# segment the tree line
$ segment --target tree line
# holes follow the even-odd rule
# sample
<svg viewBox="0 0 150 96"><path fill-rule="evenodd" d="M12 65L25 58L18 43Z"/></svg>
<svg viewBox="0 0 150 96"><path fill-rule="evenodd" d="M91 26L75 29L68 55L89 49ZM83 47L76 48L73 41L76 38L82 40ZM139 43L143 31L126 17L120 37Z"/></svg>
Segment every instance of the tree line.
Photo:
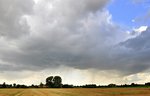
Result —
<svg viewBox="0 0 150 96"><path fill-rule="evenodd" d="M35 85L33 84L29 86L22 84L24 85L13 83L15 84L6 84L5 82L2 84L0 84L0 88L109 88L124 87L150 87L150 82L148 82L144 84L134 84L136 83L126 84L121 85L113 84L109 84L104 86L104 85L89 84L78 86L76 86L68 84L62 84L62 78L59 76L50 76L46 78L45 83L44 85L42 82L38 85Z"/></svg>

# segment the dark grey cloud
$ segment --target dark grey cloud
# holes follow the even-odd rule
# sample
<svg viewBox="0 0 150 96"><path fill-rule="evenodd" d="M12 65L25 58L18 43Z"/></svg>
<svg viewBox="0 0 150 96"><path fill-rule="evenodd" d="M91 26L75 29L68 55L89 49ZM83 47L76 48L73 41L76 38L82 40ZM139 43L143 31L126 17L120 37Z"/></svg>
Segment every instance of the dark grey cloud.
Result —
<svg viewBox="0 0 150 96"><path fill-rule="evenodd" d="M142 33L135 38L128 39L128 40L122 43L121 44L128 48L130 48L132 50L141 51L147 49L149 49L150 48L149 41L150 43L149 37L150 39L150 28L147 28L147 30L142 32Z"/></svg>
<svg viewBox="0 0 150 96"><path fill-rule="evenodd" d="M1 16L0 21L2 22L0 30L2 30L1 33L0 44L0 67L1 71L10 71L31 70L36 71L45 69L50 68L56 68L59 66L67 66L79 69L88 69L92 68L100 70L116 70L124 74L131 74L140 72L145 70L149 68L149 59L148 61L149 53L148 55L149 50L140 46L144 46L148 47L148 33L147 31L136 37L128 40L124 41L128 35L118 25L114 24L111 20L111 16L108 11L104 8L109 1L110 0L80 0L79 2L72 0L42 0L36 3L30 0L24 2L20 0L16 1L9 4L12 6L12 10L10 10L9 15L10 15L12 11L13 15L10 20L3 15ZM4 5L0 14L6 14L7 11ZM1 3L6 5L8 0L6 0ZM14 26L15 23L17 27ZM147 34L143 36L144 33ZM140 44L136 42L141 42Z"/></svg>
<svg viewBox="0 0 150 96"><path fill-rule="evenodd" d="M25 15L26 16L28 14L32 13L32 7L34 2L31 0L21 1L23 0L14 0L16 1L8 0L1 0L0 3L0 36L2 37L4 36L10 38L8 39L15 38L16 38L20 36L21 35L28 33L30 29L26 21Z"/></svg>
<svg viewBox="0 0 150 96"><path fill-rule="evenodd" d="M124 42L120 43L120 46L124 48L125 49L121 51L127 52L122 54L124 56L123 59L124 57L124 61L127 65L131 65L129 67L129 70L132 70L133 72L144 71L150 68L150 66L149 62L150 62L149 58L150 54L149 55L150 47L149 43L150 41L149 39L150 35L150 28L147 28L147 30L142 32L142 33L134 38L129 39Z"/></svg>

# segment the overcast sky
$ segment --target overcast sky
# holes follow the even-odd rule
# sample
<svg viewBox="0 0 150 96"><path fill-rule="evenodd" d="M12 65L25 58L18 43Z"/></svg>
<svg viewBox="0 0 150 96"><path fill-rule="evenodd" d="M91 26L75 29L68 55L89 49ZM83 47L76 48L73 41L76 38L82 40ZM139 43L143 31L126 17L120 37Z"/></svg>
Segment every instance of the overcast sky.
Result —
<svg viewBox="0 0 150 96"><path fill-rule="evenodd" d="M45 83L45 78L52 75L58 75L62 77L64 83L74 84L77 85L89 83L102 84L107 84L112 83L121 84L134 82L137 83L144 83L150 81L149 72L150 74L150 30L150 2L147 0L77 0L8 0L0 0L0 83L6 82L7 83L12 83L33 84L38 84L41 82Z"/></svg>

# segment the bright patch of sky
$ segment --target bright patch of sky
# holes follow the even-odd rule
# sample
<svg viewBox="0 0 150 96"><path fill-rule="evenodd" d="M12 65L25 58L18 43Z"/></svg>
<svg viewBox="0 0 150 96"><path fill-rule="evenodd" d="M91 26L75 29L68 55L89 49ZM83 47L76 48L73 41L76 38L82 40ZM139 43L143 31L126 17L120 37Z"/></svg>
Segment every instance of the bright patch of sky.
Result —
<svg viewBox="0 0 150 96"><path fill-rule="evenodd" d="M115 0L111 0L113 1L109 4L108 8L109 12L113 15L112 16L113 21L123 26L125 26L129 28L137 27L145 25L145 26L148 25L150 24L147 22L145 22L141 19L146 15L148 11L150 6L149 5L150 3L145 0L140 0L138 3L137 0Z"/></svg>

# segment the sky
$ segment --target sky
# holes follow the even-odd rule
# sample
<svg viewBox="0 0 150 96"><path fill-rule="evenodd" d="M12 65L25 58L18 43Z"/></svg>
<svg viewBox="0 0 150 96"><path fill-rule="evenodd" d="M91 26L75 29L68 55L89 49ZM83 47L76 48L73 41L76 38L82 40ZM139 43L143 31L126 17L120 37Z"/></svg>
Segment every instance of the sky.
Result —
<svg viewBox="0 0 150 96"><path fill-rule="evenodd" d="M149 25L149 22L148 21L144 21L143 18L145 16L150 13L147 13L149 10L150 5L149 7L150 1L148 0L114 0L108 5L108 9L111 14L114 17L112 18L114 22L118 22L117 23L125 26L130 28L135 27L137 27L145 25L145 26Z"/></svg>
<svg viewBox="0 0 150 96"><path fill-rule="evenodd" d="M149 45L150 39L150 4L149 0L78 0L80 1L72 0L0 0L0 83L6 82L7 83L17 83L30 85L31 84L40 84L40 82L45 83L45 79L50 76L61 76L64 84L72 84L76 85L91 84L104 85L112 83L118 84L143 83L150 82L150 44Z"/></svg>

